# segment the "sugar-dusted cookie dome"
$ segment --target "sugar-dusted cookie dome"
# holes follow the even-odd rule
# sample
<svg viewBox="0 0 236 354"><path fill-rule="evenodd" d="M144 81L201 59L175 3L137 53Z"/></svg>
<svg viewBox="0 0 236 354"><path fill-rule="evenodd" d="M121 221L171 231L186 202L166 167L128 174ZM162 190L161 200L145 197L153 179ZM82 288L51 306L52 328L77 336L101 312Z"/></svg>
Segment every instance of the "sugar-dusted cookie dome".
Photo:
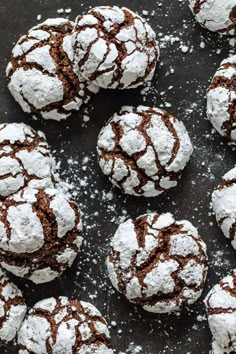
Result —
<svg viewBox="0 0 236 354"><path fill-rule="evenodd" d="M46 299L39 302L30 310L28 315L23 323L18 335L19 354L64 354L68 353L73 354L112 354L113 352L109 347L109 342L110 336L106 321L98 310L92 305L83 301L71 300L65 297L60 297L56 299L52 298Z"/></svg>
<svg viewBox="0 0 236 354"><path fill-rule="evenodd" d="M226 34L235 35L236 33L236 4L235 0L189 0L191 9L196 19L202 27L206 28L211 31L218 32L222 34Z"/></svg>
<svg viewBox="0 0 236 354"><path fill-rule="evenodd" d="M233 247L236 249L236 167L235 167L223 176L223 181L213 193L212 196L212 201L213 209L215 213L217 222L220 227L226 238L230 239Z"/></svg>
<svg viewBox="0 0 236 354"><path fill-rule="evenodd" d="M61 193L54 189L35 189L27 188L3 202L0 206L0 265L17 276L27 278L36 283L42 283L51 281L60 275L66 268L71 266L79 251L82 242L81 231L81 219L79 207L76 203L70 201Z"/></svg>
<svg viewBox="0 0 236 354"><path fill-rule="evenodd" d="M156 214L152 213L141 216L134 220L130 219L120 225L117 230L111 242L111 249L107 259L107 266L109 277L114 287L120 292L125 295L128 300L143 307L146 311L157 313L166 313L179 310L183 307L193 304L201 295L205 282L207 271L207 262L206 245L200 237L196 228L188 221L175 221L171 214Z"/></svg>
<svg viewBox="0 0 236 354"><path fill-rule="evenodd" d="M233 270L230 274L223 279L216 285L212 289L208 294L205 300L205 303L208 314L208 320L211 331L214 339L212 353L215 354L234 353L236 350L236 284L236 270Z"/></svg>
<svg viewBox="0 0 236 354"><path fill-rule="evenodd" d="M219 68L216 72L214 76L210 86L207 92L207 112L208 118L218 133L224 137L235 142L236 140L236 85L235 87L236 79L236 55L235 55L227 59L223 60Z"/></svg>
<svg viewBox="0 0 236 354"><path fill-rule="evenodd" d="M99 161L100 166L104 174L108 176L111 182L128 194L139 196L154 197L171 188L176 186L182 172L190 158L193 150L189 136L183 123L167 112L157 108L152 108L141 106L135 108L128 106L124 106L120 112L112 117L102 129L98 138L97 148Z"/></svg>
<svg viewBox="0 0 236 354"><path fill-rule="evenodd" d="M81 77L80 73L73 67L73 52L71 40L71 34L74 25L71 21L61 18L49 19L29 30L28 34L21 37L13 49L10 63L8 64L6 72L8 81L8 88L15 99L21 106L25 112L32 113L47 119L61 120L67 118L74 110L78 110L82 104L88 102L91 94L97 92L98 88Z"/></svg>
<svg viewBox="0 0 236 354"><path fill-rule="evenodd" d="M105 88L117 88L121 89L137 87L147 81L152 80L159 55L159 49L156 40L156 35L148 23L138 15L124 7L120 8L116 6L100 6L94 8L87 14L83 16L78 16L72 38L73 45L75 53L75 64L84 77L100 87Z"/></svg>
<svg viewBox="0 0 236 354"><path fill-rule="evenodd" d="M21 292L16 285L11 282L8 277L7 277L0 268L0 341L4 342L8 342L14 339L18 331L25 316L27 308Z"/></svg>
<svg viewBox="0 0 236 354"><path fill-rule="evenodd" d="M4 123L0 125L0 199L7 197L12 194L17 192L24 187L29 186L34 186L51 187L53 184L53 179L52 175L53 163L45 136L41 131L36 131L29 126L22 123Z"/></svg>

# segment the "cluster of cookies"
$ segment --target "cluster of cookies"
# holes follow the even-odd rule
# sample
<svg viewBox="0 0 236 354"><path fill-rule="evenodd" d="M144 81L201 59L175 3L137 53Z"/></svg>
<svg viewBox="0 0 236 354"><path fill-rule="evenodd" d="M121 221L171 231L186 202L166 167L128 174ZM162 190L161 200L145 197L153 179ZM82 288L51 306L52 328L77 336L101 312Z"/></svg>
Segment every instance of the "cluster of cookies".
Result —
<svg viewBox="0 0 236 354"><path fill-rule="evenodd" d="M4 268L17 276L27 278L37 284L51 281L61 274L67 267L71 266L79 251L82 242L81 231L81 219L79 206L74 202L68 200L66 196L56 188L56 183L53 172L54 163L45 135L22 123L0 124L0 235L0 265Z"/></svg>
<svg viewBox="0 0 236 354"><path fill-rule="evenodd" d="M66 19L50 19L32 29L18 41L13 50L11 60L7 67L8 87L13 96L25 112L32 113L45 119L64 120L101 89L126 89L135 88L152 79L160 55L155 33L147 22L127 8L102 6L91 9L88 14L78 17L74 23ZM69 200L55 188L55 178L53 174L53 161L44 135L23 124L1 124L0 132L0 265L15 275L28 279L37 284L52 281L73 263L82 243L80 210L77 204ZM207 252L205 244L195 227L188 220L176 221L170 213L163 214L149 213L132 220L127 220L119 226L112 240L106 263L109 277L113 286L131 302L141 306L144 310L155 313L170 313L192 304L201 296L207 275ZM193 152L191 141L184 124L167 112L157 108L125 106L106 123L99 134L97 146L98 159L101 169L114 185L127 194L135 196L155 197L176 185ZM110 337L106 322L97 309L90 304L62 297L42 300L33 307L25 319L26 307L21 292L1 271L0 276L0 340L11 341L18 331L19 354L61 354L66 352L80 354L112 354L109 344ZM213 336L212 354L232 353L236 351L236 275L234 271L212 289L205 300L210 326ZM215 129L229 140L236 141L235 101L236 55L222 62L207 92L207 114ZM212 0L196 1L190 0L190 6L197 20L206 28L225 34L236 34L236 5L233 0ZM219 226L236 249L236 167L223 177L223 182L212 194L213 207Z"/></svg>
<svg viewBox="0 0 236 354"><path fill-rule="evenodd" d="M19 277L31 280L35 285L51 281L57 277L67 268L71 266L79 251L82 241L81 233L82 229L80 210L78 205L67 198L56 186L56 181L54 175L54 162L44 134L22 123L0 124L0 265L11 273ZM58 326L58 343L50 343L54 348L54 353L62 353L65 347L72 341L70 333L67 344L65 340L66 328L70 332L76 326L78 333L82 338L80 342L81 347L77 353L87 353L92 348L102 348L99 353L105 353L109 336L105 321L100 314L92 305L66 299L52 300L42 302L41 313L51 311L51 315L47 327L44 319L39 317L35 309L35 318L31 312L25 321L19 333L18 340L20 347L20 353L42 353L49 339L50 333L53 339L53 326L56 322ZM10 341L15 338L25 316L27 308L20 290L0 271L0 340L4 342ZM42 330L45 335L45 343L40 342L43 338ZM93 338L92 345L88 344L89 338ZM107 348L107 354L112 352Z"/></svg>
<svg viewBox="0 0 236 354"><path fill-rule="evenodd" d="M82 104L88 102L92 94L97 93L100 88L108 88L125 89L137 87L147 81L151 80L154 74L159 55L159 50L156 40L156 35L148 23L139 16L128 9L115 7L98 7L93 9L87 14L83 16L78 16L75 23L63 18L50 19L34 27L17 42L12 52L12 57L7 67L6 73L8 81L8 87L13 96L25 112L32 113L45 119L61 120L66 118L74 111L79 110Z"/></svg>

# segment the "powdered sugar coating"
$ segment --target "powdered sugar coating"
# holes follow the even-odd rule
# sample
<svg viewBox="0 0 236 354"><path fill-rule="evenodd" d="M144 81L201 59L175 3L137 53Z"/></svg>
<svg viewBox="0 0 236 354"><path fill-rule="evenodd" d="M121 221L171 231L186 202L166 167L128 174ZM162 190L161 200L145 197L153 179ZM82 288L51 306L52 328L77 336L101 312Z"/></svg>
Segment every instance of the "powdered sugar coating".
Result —
<svg viewBox="0 0 236 354"><path fill-rule="evenodd" d="M213 209L215 213L217 222L220 227L226 238L230 239L233 247L236 249L236 189L236 167L235 167L223 176L223 181L213 193L212 196L212 201Z"/></svg>
<svg viewBox="0 0 236 354"><path fill-rule="evenodd" d="M22 123L4 123L0 125L0 198L5 198L12 194L17 192L24 187L28 186L41 187L53 187L53 180L52 176L53 172L53 163L45 136L41 131L36 131L29 126Z"/></svg>
<svg viewBox="0 0 236 354"><path fill-rule="evenodd" d="M216 285L212 289L208 294L205 300L205 303L208 314L208 320L209 324L215 343L213 341L213 353L218 354L230 353L236 351L236 295L235 297L236 289L236 270L234 270Z"/></svg>
<svg viewBox="0 0 236 354"><path fill-rule="evenodd" d="M235 86L236 78L236 55L224 60L221 64L219 68L216 72L207 93L207 113L208 117L212 124L219 134L223 136L232 141L236 141L236 123L235 119L236 107L236 90Z"/></svg>
<svg viewBox="0 0 236 354"><path fill-rule="evenodd" d="M189 0L191 9L196 19L200 25L209 30L214 32L218 32L222 34L226 34L235 35L236 31L236 7L235 0Z"/></svg>
<svg viewBox="0 0 236 354"><path fill-rule="evenodd" d="M85 80L77 70L73 66L74 55L71 40L71 33L74 25L71 21L61 18L49 19L42 23L30 29L27 35L21 37L13 49L11 60L7 67L6 73L9 82L8 87L13 96L25 112L37 114L45 119L51 119L58 120L65 119L74 111L79 109L82 104L88 102L92 93L98 92L98 88Z"/></svg>
<svg viewBox="0 0 236 354"><path fill-rule="evenodd" d="M137 87L147 81L152 80L159 55L159 49L156 40L156 35L148 23L139 16L128 9L124 7L120 8L116 6L102 6L93 8L87 15L77 17L72 41L75 52L75 60L78 69L84 77L100 87L107 88L117 88L121 89Z"/></svg>
<svg viewBox="0 0 236 354"><path fill-rule="evenodd" d="M18 331L25 316L27 308L26 306L21 292L16 285L11 282L6 276L0 268L0 330L0 340L4 342L8 342L14 339L16 335L17 331Z"/></svg>
<svg viewBox="0 0 236 354"><path fill-rule="evenodd" d="M50 281L54 279L62 273L66 268L71 266L79 251L82 242L81 231L82 227L79 208L77 204L68 200L62 193L54 189L38 189L26 188L4 201L0 207L0 262L3 267L17 276L27 278L36 283L42 283Z"/></svg>
<svg viewBox="0 0 236 354"><path fill-rule="evenodd" d="M208 353L211 354L232 354L232 352L224 351L222 351L222 350L218 345L216 341L213 341L212 344L212 350Z"/></svg>
<svg viewBox="0 0 236 354"><path fill-rule="evenodd" d="M97 309L92 304L81 301L71 300L65 297L60 297L56 299L52 298L46 299L39 302L31 309L19 332L18 341L20 349L18 354L48 354L85 354L89 353L93 354L112 354L113 352L109 347L110 334L105 320Z"/></svg>
<svg viewBox="0 0 236 354"><path fill-rule="evenodd" d="M98 138L97 148L99 159L99 164L104 174L108 176L111 182L116 186L122 189L125 193L138 196L154 197L162 193L169 188L175 187L183 169L189 160L193 150L189 136L183 124L170 114L157 108L152 108L141 106L134 108L129 106L125 106L107 122L101 131Z"/></svg>
<svg viewBox="0 0 236 354"><path fill-rule="evenodd" d="M140 305L146 310L150 312L159 313L171 312L179 310L184 306L192 304L198 299L202 292L206 277L207 271L207 263L206 246L199 235L196 228L187 221L182 221L176 222L171 214L156 214L152 213L141 216L134 220L130 219L120 225L117 230L111 242L111 250L107 259L107 266L109 277L113 285L117 290L125 295L129 301Z"/></svg>

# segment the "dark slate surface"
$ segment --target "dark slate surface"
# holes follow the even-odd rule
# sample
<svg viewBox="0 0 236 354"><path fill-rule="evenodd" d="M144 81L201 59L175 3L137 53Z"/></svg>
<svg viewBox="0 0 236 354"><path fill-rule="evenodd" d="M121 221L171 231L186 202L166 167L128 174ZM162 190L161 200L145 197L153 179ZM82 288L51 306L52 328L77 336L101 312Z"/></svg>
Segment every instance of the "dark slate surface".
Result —
<svg viewBox="0 0 236 354"><path fill-rule="evenodd" d="M94 0L86 1L80 5L79 1L59 0L50 1L46 0L0 0L0 16L1 20L0 37L1 48L0 61L0 122L25 122L45 132L57 158L61 159L61 172L64 179L74 183L74 195L84 212L86 243L81 254L71 269L60 278L49 284L36 286L18 279L14 279L24 292L29 307L44 297L64 295L92 302L100 309L109 322L116 321L117 327L111 328L112 346L118 352L124 352L133 344L142 347L141 354L173 353L180 354L205 354L210 351L211 337L206 321L199 322L196 317L205 315L202 299L209 289L236 264L235 254L228 241L224 239L210 211L210 195L215 185L219 183L222 175L235 165L235 150L216 134L212 134L212 127L206 119L205 108L205 90L220 61L228 55L231 48L228 41L201 29L194 21L188 7L187 0L183 1L164 0L159 3L155 0L117 0L116 4L126 6L140 13L143 9L156 12L155 16L150 16L150 22L161 40L167 34L181 39L171 46L168 40L161 50L161 65L158 69L145 103L140 90L100 92L92 101L89 107L90 122L83 128L83 113L76 113L64 123L36 121L24 114L8 92L4 72L14 42L32 26L37 23L36 18L38 14L42 14L42 20L51 17L59 16L56 10L60 8L71 8L70 20L91 6L108 4L113 5L113 1ZM118 218L124 214L135 217L148 210L163 212L171 211L178 219L188 219L196 225L208 246L210 262L209 273L203 296L189 311L185 311L180 315L160 316L146 313L130 304L122 297L112 290L105 271L104 262L109 240L117 227ZM105 121L123 105L144 103L158 106L170 102L169 111L184 121L196 149L178 187L158 198L150 199L126 197L113 188L101 173L97 165L95 151L97 135ZM9 345L0 352L14 354L18 352L14 345ZM87 171L83 172L80 167L84 158L88 156ZM181 41L190 48L188 53L184 55L180 49ZM112 198L109 202L104 196L112 191ZM205 49L199 49L202 41L206 44ZM174 73L169 75L170 67L174 68ZM217 54L217 49L222 49L221 53ZM167 92L169 86L175 87Z"/></svg>

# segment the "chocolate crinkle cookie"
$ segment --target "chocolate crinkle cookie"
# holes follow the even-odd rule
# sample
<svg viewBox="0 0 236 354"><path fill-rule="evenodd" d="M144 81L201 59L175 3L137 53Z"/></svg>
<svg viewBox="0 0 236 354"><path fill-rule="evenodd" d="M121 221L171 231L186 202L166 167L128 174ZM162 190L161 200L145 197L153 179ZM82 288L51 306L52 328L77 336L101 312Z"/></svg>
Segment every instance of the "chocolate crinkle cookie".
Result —
<svg viewBox="0 0 236 354"><path fill-rule="evenodd" d="M165 313L177 311L186 306L193 304L201 295L204 285L207 273L207 262L206 245L200 237L196 228L188 221L175 221L171 214L157 214L151 213L139 217L134 220L130 219L120 225L117 230L111 242L111 250L107 259L107 266L109 277L113 285L119 292L123 293L130 302L140 305L147 311L157 313Z"/></svg>
<svg viewBox="0 0 236 354"><path fill-rule="evenodd" d="M236 167L235 167L223 176L223 181L213 193L212 196L212 201L213 209L215 213L217 222L220 227L226 238L230 239L233 247L236 249Z"/></svg>
<svg viewBox="0 0 236 354"><path fill-rule="evenodd" d="M101 131L98 140L97 148L100 166L104 174L108 176L111 182L128 194L137 196L154 197L177 185L177 182L193 151L191 141L183 123L170 114L157 108L152 108L141 106L135 108L126 106L122 108L120 113L114 115L107 123Z"/></svg>
<svg viewBox="0 0 236 354"><path fill-rule="evenodd" d="M0 262L1 266L15 275L29 279L37 284L51 281L60 275L66 268L71 266L79 251L82 242L81 231L81 220L80 211L78 205L74 202L69 201L62 193L54 189L35 189L27 188L9 198L0 205Z"/></svg>
<svg viewBox="0 0 236 354"><path fill-rule="evenodd" d="M40 187L51 187L53 184L53 162L45 136L41 131L36 131L29 126L22 123L5 123L0 125L0 200L12 194L27 186Z"/></svg>
<svg viewBox="0 0 236 354"><path fill-rule="evenodd" d="M84 77L100 87L115 89L135 88L152 79L156 66L159 55L159 49L156 40L156 35L148 23L139 16L128 9L124 7L120 8L116 6L101 6L94 8L87 14L76 19L75 29L72 37L72 41L75 55L75 63L78 69Z"/></svg>
<svg viewBox="0 0 236 354"><path fill-rule="evenodd" d="M19 354L113 354L113 352L109 347L109 342L110 336L106 321L98 310L92 305L83 301L71 300L65 297L45 299L39 302L30 310L28 315L23 323L18 336Z"/></svg>
<svg viewBox="0 0 236 354"><path fill-rule="evenodd" d="M12 341L15 337L21 325L26 313L27 308L21 292L16 285L12 283L2 270L0 268L0 342L4 343L7 342Z"/></svg>
<svg viewBox="0 0 236 354"><path fill-rule="evenodd" d="M214 76L210 86L207 93L207 114L210 121L219 134L228 139L236 143L236 55L235 55L223 61Z"/></svg>
<svg viewBox="0 0 236 354"><path fill-rule="evenodd" d="M235 0L189 0L191 9L196 19L202 27L206 28L211 31L216 32L223 34L236 35L236 4Z"/></svg>
<svg viewBox="0 0 236 354"><path fill-rule="evenodd" d="M234 270L216 285L212 289L208 294L205 300L205 303L208 315L208 320L211 331L214 339L212 347L212 354L234 354L236 351L236 284L236 270Z"/></svg>
<svg viewBox="0 0 236 354"><path fill-rule="evenodd" d="M71 40L71 34L74 25L70 20L60 18L49 19L29 30L28 34L21 37L13 49L10 63L8 64L6 72L8 81L8 88L15 99L21 106L25 112L32 113L46 119L50 119L59 120L67 118L74 110L78 110L83 103L87 103L92 93L98 92L98 88L85 80L73 66L74 55Z"/></svg>

